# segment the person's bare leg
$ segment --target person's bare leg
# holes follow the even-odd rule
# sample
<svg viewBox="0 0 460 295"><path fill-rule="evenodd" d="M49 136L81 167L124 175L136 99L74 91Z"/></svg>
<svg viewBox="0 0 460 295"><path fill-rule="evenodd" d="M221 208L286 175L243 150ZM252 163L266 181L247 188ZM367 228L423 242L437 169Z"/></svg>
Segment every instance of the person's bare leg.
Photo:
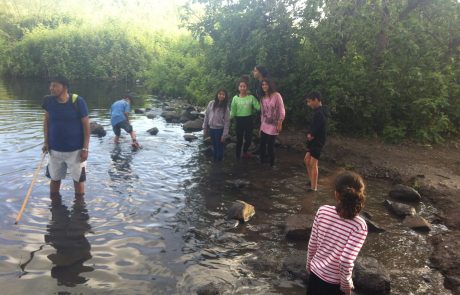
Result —
<svg viewBox="0 0 460 295"><path fill-rule="evenodd" d="M120 137L119 136L115 136L114 141L115 144L118 144L119 143L119 139Z"/></svg>
<svg viewBox="0 0 460 295"><path fill-rule="evenodd" d="M50 183L50 194L53 195L59 195L61 183L60 179L59 181L55 181L51 180Z"/></svg>
<svg viewBox="0 0 460 295"><path fill-rule="evenodd" d="M318 173L318 160L313 157L312 156L310 160L310 164L311 188L312 190L317 191Z"/></svg>
<svg viewBox="0 0 460 295"><path fill-rule="evenodd" d="M136 147L139 147L140 146L138 142L137 141L136 134L133 130L131 133L129 133L131 137L132 141L132 145Z"/></svg>
<svg viewBox="0 0 460 295"><path fill-rule="evenodd" d="M311 165L311 160L312 158L309 152L307 152L304 158L304 162L306 167L308 179L309 179L311 185L311 171L310 173Z"/></svg>
<svg viewBox="0 0 460 295"><path fill-rule="evenodd" d="M84 195L85 193L85 185L84 187L85 182L75 182L74 180L75 195Z"/></svg>

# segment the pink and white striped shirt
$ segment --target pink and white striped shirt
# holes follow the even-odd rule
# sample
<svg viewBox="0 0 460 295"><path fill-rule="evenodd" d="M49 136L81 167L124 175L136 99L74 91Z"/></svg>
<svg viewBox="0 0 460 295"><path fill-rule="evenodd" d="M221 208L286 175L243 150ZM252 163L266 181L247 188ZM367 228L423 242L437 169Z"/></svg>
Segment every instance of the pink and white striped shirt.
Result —
<svg viewBox="0 0 460 295"><path fill-rule="evenodd" d="M367 225L362 217L358 216L350 220L342 218L337 214L335 206L324 205L320 207L315 218L308 246L306 269L312 272L325 282L333 284L339 284L342 291L353 289L352 274L355 260L364 242L367 235Z"/></svg>

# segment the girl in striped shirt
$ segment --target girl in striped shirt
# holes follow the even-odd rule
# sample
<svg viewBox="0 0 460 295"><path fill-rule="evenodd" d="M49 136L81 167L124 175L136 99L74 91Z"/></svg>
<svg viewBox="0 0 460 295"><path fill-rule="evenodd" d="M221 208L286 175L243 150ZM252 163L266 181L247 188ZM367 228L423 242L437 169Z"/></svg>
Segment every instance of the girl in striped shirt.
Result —
<svg viewBox="0 0 460 295"><path fill-rule="evenodd" d="M362 178L358 174L350 172L346 172L339 175L336 180L335 187L335 198L337 202L336 206L322 205L316 214L308 246L306 269L310 273L307 291L309 295L319 294L324 295L341 294L345 294L349 295L354 288L352 280L352 272L355 260L364 242L367 235L367 226L364 220L358 215L364 206L365 196L365 186Z"/></svg>

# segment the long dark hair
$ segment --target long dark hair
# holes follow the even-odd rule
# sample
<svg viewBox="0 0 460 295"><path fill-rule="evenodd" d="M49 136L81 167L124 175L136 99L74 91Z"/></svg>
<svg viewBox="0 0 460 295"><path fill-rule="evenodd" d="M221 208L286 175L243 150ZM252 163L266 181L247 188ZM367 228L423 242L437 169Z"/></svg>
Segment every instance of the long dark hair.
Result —
<svg viewBox="0 0 460 295"><path fill-rule="evenodd" d="M221 88L216 92L214 100L213 109L214 110L218 107L222 108L226 108L228 104L229 99L228 92L223 88ZM224 101L220 102L218 98L218 94L221 92L223 92L225 93L225 97Z"/></svg>
<svg viewBox="0 0 460 295"><path fill-rule="evenodd" d="M338 194L338 203L336 206L336 210L339 216L346 219L352 219L359 214L364 206L365 198L365 185L363 180L361 176L355 173L351 172L344 172L337 177L335 184L335 190Z"/></svg>
<svg viewBox="0 0 460 295"><path fill-rule="evenodd" d="M269 77L269 73L268 69L264 66L259 64L260 65L256 65L255 67L259 72L262 76L262 78L267 78Z"/></svg>
<svg viewBox="0 0 460 295"><path fill-rule="evenodd" d="M274 93L276 92L275 84L274 83L272 79L268 78L265 78L261 80L261 86L265 81L269 86L268 92L269 96ZM266 95L264 91L263 96L265 96Z"/></svg>

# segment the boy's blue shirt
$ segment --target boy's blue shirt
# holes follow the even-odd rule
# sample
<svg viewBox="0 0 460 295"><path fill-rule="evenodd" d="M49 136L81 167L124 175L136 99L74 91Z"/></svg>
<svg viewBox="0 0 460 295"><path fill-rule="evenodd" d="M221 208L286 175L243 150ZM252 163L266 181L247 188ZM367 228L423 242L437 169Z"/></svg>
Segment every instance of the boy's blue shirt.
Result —
<svg viewBox="0 0 460 295"><path fill-rule="evenodd" d="M129 113L130 111L130 105L126 100L122 99L121 99L112 104L111 109L111 122L112 126L114 126L119 123L127 120L126 119L125 113Z"/></svg>

